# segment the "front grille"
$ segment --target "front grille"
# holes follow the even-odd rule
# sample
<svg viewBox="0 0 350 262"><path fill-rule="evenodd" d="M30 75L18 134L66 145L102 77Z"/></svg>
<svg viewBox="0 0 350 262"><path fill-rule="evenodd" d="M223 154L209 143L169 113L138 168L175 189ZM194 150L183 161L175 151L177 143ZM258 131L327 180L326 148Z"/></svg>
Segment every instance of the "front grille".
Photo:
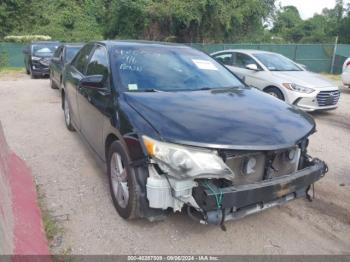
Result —
<svg viewBox="0 0 350 262"><path fill-rule="evenodd" d="M265 161L266 157L264 154L257 152L259 153L251 153L240 155L235 156L227 158L225 162L228 167L234 172L235 176L233 180L233 184L236 185L240 185L249 184L261 181L264 179ZM250 174L245 174L244 170L244 166L249 157L254 157L256 160L256 165Z"/></svg>
<svg viewBox="0 0 350 262"><path fill-rule="evenodd" d="M330 106L335 105L338 103L340 95L340 91L339 90L335 90L333 91L321 91L317 96L317 101L319 106Z"/></svg>
<svg viewBox="0 0 350 262"><path fill-rule="evenodd" d="M36 67L34 68L41 69L46 69L48 66L41 63L41 61L32 61L32 65Z"/></svg>

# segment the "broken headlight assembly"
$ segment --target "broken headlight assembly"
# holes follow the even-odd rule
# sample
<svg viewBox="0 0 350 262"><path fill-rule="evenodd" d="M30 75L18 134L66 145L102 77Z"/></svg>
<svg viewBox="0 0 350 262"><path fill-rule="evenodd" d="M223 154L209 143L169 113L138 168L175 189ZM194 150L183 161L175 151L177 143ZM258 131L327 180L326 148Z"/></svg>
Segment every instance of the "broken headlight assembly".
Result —
<svg viewBox="0 0 350 262"><path fill-rule="evenodd" d="M171 176L186 178L201 178L217 176L231 179L235 176L228 166L224 163L222 159L215 150L203 149L158 141L150 138L146 136L142 136L145 147L148 154L155 162L161 170L163 172Z"/></svg>

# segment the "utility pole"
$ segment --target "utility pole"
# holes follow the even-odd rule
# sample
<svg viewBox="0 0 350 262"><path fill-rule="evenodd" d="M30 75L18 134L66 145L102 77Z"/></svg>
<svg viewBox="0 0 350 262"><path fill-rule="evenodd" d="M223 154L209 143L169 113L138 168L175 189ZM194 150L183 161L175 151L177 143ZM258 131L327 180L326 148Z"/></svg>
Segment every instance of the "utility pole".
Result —
<svg viewBox="0 0 350 262"><path fill-rule="evenodd" d="M334 72L335 59L337 50L338 38L338 36L336 36L335 41L333 52L332 60L331 69L331 74L335 73Z"/></svg>

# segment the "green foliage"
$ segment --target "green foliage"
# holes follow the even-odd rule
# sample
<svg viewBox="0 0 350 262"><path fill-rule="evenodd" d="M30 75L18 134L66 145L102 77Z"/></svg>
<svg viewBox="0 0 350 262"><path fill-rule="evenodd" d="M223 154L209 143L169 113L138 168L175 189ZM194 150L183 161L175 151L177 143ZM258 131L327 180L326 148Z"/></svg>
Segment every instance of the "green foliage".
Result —
<svg viewBox="0 0 350 262"><path fill-rule="evenodd" d="M86 41L102 39L141 39L177 42L198 42L202 43L225 42L251 42L255 43L264 42L332 42L337 34L344 43L350 42L350 10L343 7L343 0L336 0L336 6L332 9L325 9L321 15L317 15L307 20L302 20L296 7L292 6L279 7L276 12L275 0L70 0L1 0L0 5L0 40L9 35L46 35L54 39L65 41ZM265 26L268 21L271 26Z"/></svg>
<svg viewBox="0 0 350 262"><path fill-rule="evenodd" d="M74 0L70 1L64 0L3 0L0 6L0 25L7 25L0 28L0 39L9 34L41 34L48 35L55 39L69 41L86 41L104 38L125 38L190 42L202 42L247 41L264 38L267 34L262 21L273 13L275 0L195 0L191 1L183 0Z"/></svg>
<svg viewBox="0 0 350 262"><path fill-rule="evenodd" d="M345 12L343 0L336 0L336 6L332 9L324 9L321 15L316 14L311 18L306 20L302 20L297 9L293 6L287 6L279 9L275 14L273 27L271 31L275 36L282 37L286 42L303 43L320 43L333 42L338 34L340 42L346 43L350 43L350 12ZM348 7L349 10L350 5Z"/></svg>
<svg viewBox="0 0 350 262"><path fill-rule="evenodd" d="M102 6L102 0L92 1L94 0L72 0L74 1L58 0L53 1L47 0L5 0L0 5L0 38L2 38L10 33L17 34L49 35L53 39L69 41L86 41L102 38L101 27L93 10L104 10ZM96 12L99 20L104 14L100 12Z"/></svg>
<svg viewBox="0 0 350 262"><path fill-rule="evenodd" d="M263 33L264 29L261 22L273 11L275 0L248 0L244 1L240 0L199 0L195 1L175 0L111 0L108 10L111 10L107 16L104 34L105 38L134 38L156 40L168 40L180 42L212 42L235 41L242 39L252 39L258 35Z"/></svg>
<svg viewBox="0 0 350 262"><path fill-rule="evenodd" d="M0 39L5 36L9 34L15 30L22 30L25 25L25 22L29 22L30 18L30 13L27 12L27 7L31 5L32 0L1 0L0 5Z"/></svg>

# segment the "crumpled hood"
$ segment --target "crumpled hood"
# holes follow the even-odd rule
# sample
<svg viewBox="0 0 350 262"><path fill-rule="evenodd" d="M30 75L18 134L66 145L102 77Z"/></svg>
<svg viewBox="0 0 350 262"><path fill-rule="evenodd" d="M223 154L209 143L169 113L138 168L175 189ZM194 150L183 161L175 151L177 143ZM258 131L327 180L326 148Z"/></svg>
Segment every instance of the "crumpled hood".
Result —
<svg viewBox="0 0 350 262"><path fill-rule="evenodd" d="M246 149L268 150L289 147L312 132L315 126L313 119L303 112L271 96L252 88L245 88L241 89L201 91L173 92L128 92L124 93L127 103L139 113L160 135L166 141L184 144L217 148Z"/></svg>
<svg viewBox="0 0 350 262"><path fill-rule="evenodd" d="M324 78L322 75L313 73L308 71L280 71L276 72L272 72L272 75L277 78L281 81L285 83L287 82L289 83L293 83L301 85L306 87L317 88L333 87L337 87L337 85L329 80Z"/></svg>

